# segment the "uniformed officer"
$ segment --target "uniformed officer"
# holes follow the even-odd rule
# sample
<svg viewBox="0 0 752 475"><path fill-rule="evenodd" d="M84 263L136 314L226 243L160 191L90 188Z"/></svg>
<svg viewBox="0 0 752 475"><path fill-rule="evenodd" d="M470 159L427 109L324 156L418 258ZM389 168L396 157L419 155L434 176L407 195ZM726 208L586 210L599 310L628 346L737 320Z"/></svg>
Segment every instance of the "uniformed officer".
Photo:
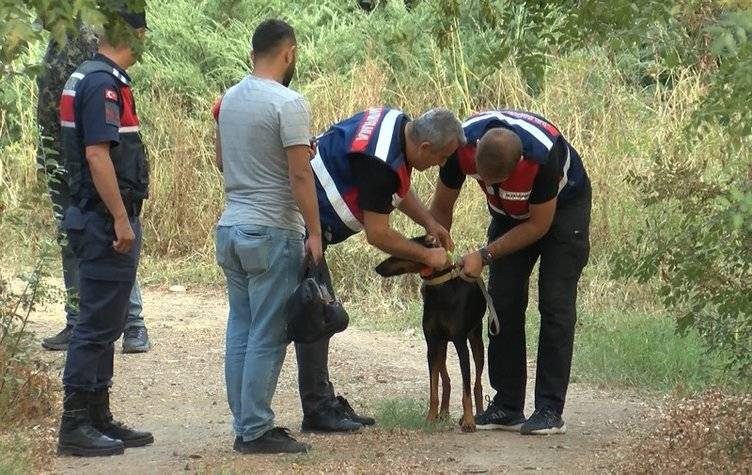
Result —
<svg viewBox="0 0 752 475"><path fill-rule="evenodd" d="M63 380L65 392L58 447L59 454L90 456L122 454L125 447L142 446L153 442L153 434L133 430L114 420L109 407L109 388L112 384L114 343L122 333L126 319L129 296L135 281L141 241L140 210L148 191L148 165L145 149L139 134L139 122L126 69L136 62L142 47L146 24L145 14L123 11L109 22L97 54L92 60L83 62L70 77L65 85L60 102L60 116L62 148L72 203L65 211L63 227L79 262L79 319L71 334Z"/></svg>
<svg viewBox="0 0 752 475"><path fill-rule="evenodd" d="M38 90L37 121L40 131L40 138L37 155L39 170L47 174L54 215L60 220L71 201L67 178L61 163L61 153L59 111L60 97L65 83L77 66L87 59L91 59L97 50L97 36L91 27L81 24L75 34L68 35L65 45L58 44L54 39L50 41L44 59L44 69L37 79ZM61 238L61 252L64 281L67 295L66 307L66 325L60 332L42 341L42 347L51 350L67 350L71 332L78 318L77 292L78 282L78 263L74 253L67 241ZM144 352L150 350L150 343L142 312L142 303L138 283L136 283L131 294L126 327L123 340L123 353Z"/></svg>
<svg viewBox="0 0 752 475"><path fill-rule="evenodd" d="M324 245L338 243L363 230L370 244L388 254L420 262L434 268L442 268L448 263L445 247L429 249L406 238L389 225L389 216L396 207L434 236L449 250L453 247L449 234L430 214L410 188L412 169L421 171L444 163L465 140L461 125L452 112L441 108L430 110L413 121L400 110L383 107L374 107L336 124L317 139L315 158L310 162L314 172ZM304 415L302 429L314 431L352 431L374 423L373 418L359 416L342 396L336 397L329 378L328 363L329 338L309 344L296 343L296 352L299 371L299 389ZM325 279L333 295L329 271L323 258Z"/></svg>
<svg viewBox="0 0 752 475"><path fill-rule="evenodd" d="M492 219L488 232L489 244L462 257L463 271L469 277L479 277L483 266L490 265L489 291L501 323L500 335L490 337L488 353L490 384L498 392L484 413L475 418L478 429L518 430L524 434L548 434L563 433L567 430L562 417L570 372L576 316L577 283L589 256L589 230L591 199L590 183L578 153L549 121L535 114L520 111L502 110L482 113L468 119L463 125L468 141L442 168L431 208L432 215L448 229L451 225L454 205L466 176L476 179L485 195ZM523 414L527 376L525 316L528 300L529 275L539 258L539 307L541 319L535 390L535 411L527 421Z"/></svg>

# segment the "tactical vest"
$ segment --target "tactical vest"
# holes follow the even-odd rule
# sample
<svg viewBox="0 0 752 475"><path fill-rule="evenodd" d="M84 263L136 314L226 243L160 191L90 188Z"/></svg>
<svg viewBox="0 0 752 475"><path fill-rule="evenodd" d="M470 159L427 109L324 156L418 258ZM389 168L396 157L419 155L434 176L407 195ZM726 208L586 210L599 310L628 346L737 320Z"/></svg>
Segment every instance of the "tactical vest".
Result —
<svg viewBox="0 0 752 475"><path fill-rule="evenodd" d="M529 219L529 200L538 171L547 161L552 147L564 147L563 156L563 175L560 180L558 190L558 205L577 196L587 183L587 176L578 152L567 142L556 127L542 117L531 113L509 110L483 112L468 119L462 124L468 143L457 150L457 156L461 172L477 181L486 197L489 210L492 215L508 217L519 220ZM523 156L508 179L497 185L490 185L484 182L477 173L475 159L477 143L488 130L499 127L506 128L518 134L523 146Z"/></svg>
<svg viewBox="0 0 752 475"><path fill-rule="evenodd" d="M82 79L89 74L100 72L108 73L118 81L118 101L120 112L119 145L110 148L110 155L115 171L120 192L124 200L137 201L148 198L149 168L146 151L139 132L139 123L130 87L127 78L111 65L99 60L90 60L81 64L66 82L60 102L60 117L63 163L67 173L67 179L71 195L76 200L88 199L100 201L92 180L85 154L85 146L82 140L82 134L76 128L81 125L77 120L75 108L75 98L77 87Z"/></svg>
<svg viewBox="0 0 752 475"><path fill-rule="evenodd" d="M411 169L402 151L401 127L407 116L401 111L384 107L374 107L334 125L317 139L315 156L311 164L315 176L320 218L323 230L329 243L337 243L358 232L363 229L363 212L358 203L359 190L354 181L350 168L350 156L354 154L377 158L382 161L398 175L398 188L392 197L392 206L397 208L408 192L410 187Z"/></svg>

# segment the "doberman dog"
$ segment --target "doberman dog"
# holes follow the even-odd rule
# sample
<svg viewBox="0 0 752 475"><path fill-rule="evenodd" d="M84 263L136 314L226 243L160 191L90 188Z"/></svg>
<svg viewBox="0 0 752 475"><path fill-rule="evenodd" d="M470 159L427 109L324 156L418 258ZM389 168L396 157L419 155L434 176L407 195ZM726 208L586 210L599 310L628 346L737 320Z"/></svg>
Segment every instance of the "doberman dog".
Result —
<svg viewBox="0 0 752 475"><path fill-rule="evenodd" d="M482 337L483 326L482 322L486 307L486 300L483 292L476 282L470 282L460 278L460 269L457 265L438 271L426 267L421 263L394 257L390 257L378 265L375 270L380 276L387 277L411 273L420 273L423 280L421 291L424 303L422 324L427 346L427 355L430 378L430 399L427 421L432 424L439 418L449 417L450 381L446 366L447 348L449 340L453 343L458 354L463 383L463 415L459 423L463 431L472 432L476 431L470 388L471 379L468 346L469 341L476 370L473 394L477 413L482 412L482 384L481 379L484 363L484 345ZM424 237L411 239L430 248L431 243ZM442 381L442 398L439 406L438 389L439 375Z"/></svg>

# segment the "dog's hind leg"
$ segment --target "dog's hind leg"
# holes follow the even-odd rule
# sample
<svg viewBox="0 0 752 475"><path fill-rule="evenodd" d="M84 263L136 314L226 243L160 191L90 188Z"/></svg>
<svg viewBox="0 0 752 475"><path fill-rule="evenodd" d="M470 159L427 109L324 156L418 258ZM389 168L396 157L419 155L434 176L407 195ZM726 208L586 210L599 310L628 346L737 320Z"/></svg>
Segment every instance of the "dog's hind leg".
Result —
<svg viewBox="0 0 752 475"><path fill-rule="evenodd" d="M476 428L472 405L470 382L471 378L470 373L470 357L466 339L452 341L457 351L462 375L463 389L462 401L463 405L463 415L460 421L460 426L464 432L475 432Z"/></svg>
<svg viewBox="0 0 752 475"><path fill-rule="evenodd" d="M475 414L478 415L483 412L483 398L482 377L484 366L484 360L485 354L483 338L482 334L483 330L483 323L481 322L477 327L470 332L469 337L469 342L473 357L475 368L475 379L473 391L475 406Z"/></svg>
<svg viewBox="0 0 752 475"><path fill-rule="evenodd" d="M446 352L446 343L436 339L427 337L426 339L427 345L427 355L430 379L429 409L426 417L427 423L433 423L438 419L439 403L439 396L438 391L439 377L442 366L445 366Z"/></svg>
<svg viewBox="0 0 752 475"><path fill-rule="evenodd" d="M440 373L442 385L441 403L440 407L439 416L440 419L444 419L449 417L449 406L451 390L451 382L446 365L446 341L443 348L444 356L442 359L443 364L440 369Z"/></svg>

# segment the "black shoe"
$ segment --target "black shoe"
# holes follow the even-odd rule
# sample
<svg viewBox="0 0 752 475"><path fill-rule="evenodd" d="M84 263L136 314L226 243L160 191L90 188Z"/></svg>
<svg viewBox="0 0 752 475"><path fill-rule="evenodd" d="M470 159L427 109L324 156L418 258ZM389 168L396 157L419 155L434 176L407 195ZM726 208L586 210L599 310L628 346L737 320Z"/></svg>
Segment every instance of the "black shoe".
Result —
<svg viewBox="0 0 752 475"><path fill-rule="evenodd" d="M241 437L236 437L233 447L235 451L245 454L268 454L291 453L306 453L310 448L309 444L302 443L295 440L290 434L288 429L280 427L276 427L269 430L255 440L244 442Z"/></svg>
<svg viewBox="0 0 752 475"><path fill-rule="evenodd" d="M104 435L93 426L89 413L88 402L89 395L84 392L78 392L66 391L64 402L64 409L59 433L58 448L58 454L90 457L95 456L102 456L119 455L124 453L124 445L122 441Z"/></svg>
<svg viewBox="0 0 752 475"><path fill-rule="evenodd" d="M525 420L524 414L520 413L513 413L504 410L487 397L488 407L482 414L475 416L476 429L481 430L492 430L519 431Z"/></svg>
<svg viewBox="0 0 752 475"><path fill-rule="evenodd" d="M109 405L109 391L106 389L91 393L89 401L89 413L94 426L99 431L103 434L111 438L121 440L125 448L141 447L153 443L154 439L153 435L149 432L133 430L124 424L115 420L111 413Z"/></svg>
<svg viewBox="0 0 752 475"><path fill-rule="evenodd" d="M41 343L42 347L49 350L63 351L67 350L73 328L71 325L66 325L66 327L57 334L51 337L43 339Z"/></svg>
<svg viewBox="0 0 752 475"><path fill-rule="evenodd" d="M123 336L122 349L123 353L138 353L149 352L151 345L146 327L130 327L125 329Z"/></svg>
<svg viewBox="0 0 752 475"><path fill-rule="evenodd" d="M529 419L521 426L520 433L524 435L540 435L565 434L567 429L564 421L559 414L549 409L536 409Z"/></svg>
<svg viewBox="0 0 752 475"><path fill-rule="evenodd" d="M375 419L371 417L357 415L354 410L347 400L343 396L339 395L336 398L340 409L345 416L352 421L356 422L364 426L370 426L375 424Z"/></svg>
<svg viewBox="0 0 752 475"><path fill-rule="evenodd" d="M303 432L355 432L361 429L363 425L350 419L340 410L334 405L331 406L313 415L308 416L304 416L301 427Z"/></svg>

